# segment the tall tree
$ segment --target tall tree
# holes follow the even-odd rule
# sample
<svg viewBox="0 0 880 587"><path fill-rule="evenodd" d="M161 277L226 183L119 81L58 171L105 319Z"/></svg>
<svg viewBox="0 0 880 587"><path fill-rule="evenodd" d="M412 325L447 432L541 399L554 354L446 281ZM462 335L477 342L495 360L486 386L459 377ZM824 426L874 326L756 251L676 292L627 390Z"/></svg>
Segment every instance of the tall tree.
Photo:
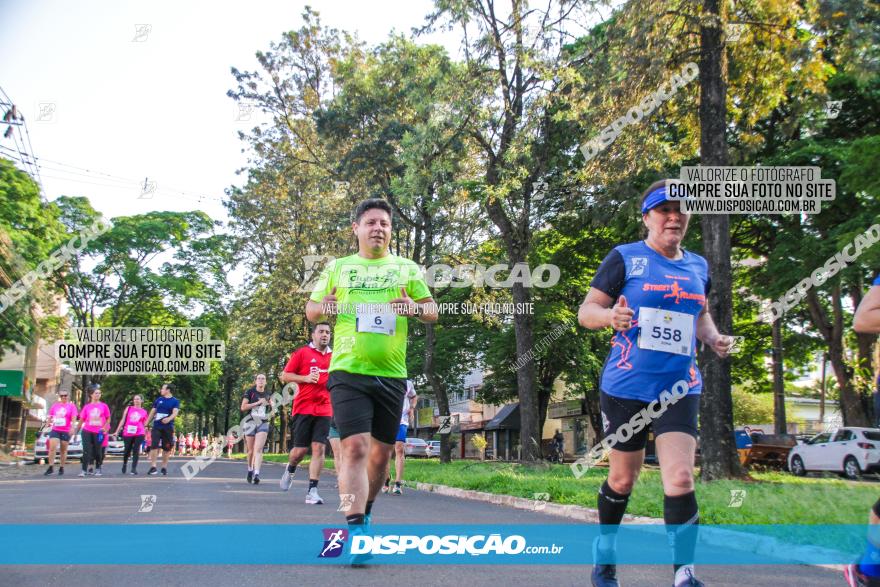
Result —
<svg viewBox="0 0 880 587"><path fill-rule="evenodd" d="M474 192L503 243L507 261L512 268L526 264L532 244L533 199L535 183L550 169L550 161L556 154L552 148L554 132L561 132L550 115L551 98L564 82L560 76L564 55L563 41L570 37L572 29L583 29L576 20L586 18L579 3L549 2L546 9L530 9L524 0L513 0L504 8L491 0L468 0L461 2L437 0L427 28L449 24L462 30L465 65L469 73L468 88L471 92L475 115L467 131L479 149L481 185ZM537 391L535 364L529 360L516 374L521 423L522 460L533 461L541 458L540 404ZM526 356L534 347L534 317L521 312L513 317L517 356ZM511 293L514 303L527 304L531 299L530 290L521 283L514 283Z"/></svg>

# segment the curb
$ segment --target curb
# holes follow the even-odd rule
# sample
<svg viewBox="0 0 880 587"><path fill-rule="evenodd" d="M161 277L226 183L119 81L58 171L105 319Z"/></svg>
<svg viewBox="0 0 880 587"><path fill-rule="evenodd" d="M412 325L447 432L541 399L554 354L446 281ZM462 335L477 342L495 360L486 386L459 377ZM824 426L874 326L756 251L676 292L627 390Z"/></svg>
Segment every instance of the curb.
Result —
<svg viewBox="0 0 880 587"><path fill-rule="evenodd" d="M746 533L703 526L701 530L701 541L710 546L729 548L743 552L754 553L792 561L799 564L838 571L843 571L843 565L835 564L818 564L813 561L831 558L839 558L840 552L818 547L792 545L771 537L755 537ZM588 523L598 524L598 510L571 504L561 504L500 494L495 494L428 483L417 482L413 484L417 490L458 498L490 503L497 505L538 512ZM651 525L664 525L664 520L656 518L625 515L623 520L628 523Z"/></svg>
<svg viewBox="0 0 880 587"><path fill-rule="evenodd" d="M589 523L599 524L598 510L571 504L562 504L507 495L497 494L426 483L418 482L414 484L416 489L448 496L484 502L526 510L534 511ZM624 521L640 524L664 524L663 520L654 518L637 516L625 515Z"/></svg>

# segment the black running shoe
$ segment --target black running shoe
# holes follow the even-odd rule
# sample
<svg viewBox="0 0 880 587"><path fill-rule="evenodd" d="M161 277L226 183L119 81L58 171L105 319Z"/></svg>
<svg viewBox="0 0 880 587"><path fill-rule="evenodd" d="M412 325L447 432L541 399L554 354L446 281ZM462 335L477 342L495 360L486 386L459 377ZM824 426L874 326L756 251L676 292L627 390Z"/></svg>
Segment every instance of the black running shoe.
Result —
<svg viewBox="0 0 880 587"><path fill-rule="evenodd" d="M127 471L127 464L124 463L122 467L122 474L125 474Z"/></svg>
<svg viewBox="0 0 880 587"><path fill-rule="evenodd" d="M254 474L253 477L253 483L254 485L258 485L260 482L260 478L258 474Z"/></svg>
<svg viewBox="0 0 880 587"><path fill-rule="evenodd" d="M149 475L153 476L158 475L158 471L156 467L151 467L148 472L148 476Z"/></svg>
<svg viewBox="0 0 880 587"><path fill-rule="evenodd" d="M164 476L167 476L167 469L163 467L161 470L161 474Z"/></svg>
<svg viewBox="0 0 880 587"><path fill-rule="evenodd" d="M253 481L253 471L249 470L247 474L247 475L246 479L248 483L252 483Z"/></svg>
<svg viewBox="0 0 880 587"><path fill-rule="evenodd" d="M592 546L593 552L594 564L591 575L591 582L593 587L619 587L619 583L616 575L616 565L606 563L614 561L613 551L599 551L599 536L594 541ZM606 564L599 564L600 560L605 561Z"/></svg>
<svg viewBox="0 0 880 587"><path fill-rule="evenodd" d="M45 471L44 476L48 476L53 474L54 472L54 468L53 466L49 466L47 470Z"/></svg>
<svg viewBox="0 0 880 587"><path fill-rule="evenodd" d="M64 467L60 467L58 473L59 477L60 476L64 475Z"/></svg>
<svg viewBox="0 0 880 587"><path fill-rule="evenodd" d="M673 587L705 587L705 584L697 579L694 575L693 568L691 567L687 567L680 573L684 576L678 578L681 579L674 583ZM676 577L679 576L677 572Z"/></svg>
<svg viewBox="0 0 880 587"><path fill-rule="evenodd" d="M592 587L619 587L619 583L616 576L616 565L604 564L598 564L593 567L591 577Z"/></svg>

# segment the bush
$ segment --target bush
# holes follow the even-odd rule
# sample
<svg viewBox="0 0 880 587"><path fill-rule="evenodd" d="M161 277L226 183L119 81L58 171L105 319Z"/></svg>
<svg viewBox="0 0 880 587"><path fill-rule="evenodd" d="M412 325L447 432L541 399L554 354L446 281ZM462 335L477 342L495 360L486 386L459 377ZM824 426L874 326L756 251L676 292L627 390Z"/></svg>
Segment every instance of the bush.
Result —
<svg viewBox="0 0 880 587"><path fill-rule="evenodd" d="M772 393L755 394L742 390L734 389L732 393L734 424L736 426L740 426L748 424L759 424L772 423L774 420L774 414L773 397Z"/></svg>

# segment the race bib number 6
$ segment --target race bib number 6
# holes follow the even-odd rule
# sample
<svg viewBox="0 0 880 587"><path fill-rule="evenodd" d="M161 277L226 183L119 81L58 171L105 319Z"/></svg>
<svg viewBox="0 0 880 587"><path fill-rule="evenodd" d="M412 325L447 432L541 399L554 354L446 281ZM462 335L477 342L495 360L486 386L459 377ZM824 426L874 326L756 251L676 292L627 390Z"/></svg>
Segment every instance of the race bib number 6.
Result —
<svg viewBox="0 0 880 587"><path fill-rule="evenodd" d="M694 320L692 315L684 313L671 311L656 308L642 307L639 310L639 322L640 332L638 342L639 348L688 356L690 355L694 329Z"/></svg>
<svg viewBox="0 0 880 587"><path fill-rule="evenodd" d="M358 308L356 316L356 332L367 332L393 336L395 332L397 315L392 312L383 312L371 311L367 309Z"/></svg>

